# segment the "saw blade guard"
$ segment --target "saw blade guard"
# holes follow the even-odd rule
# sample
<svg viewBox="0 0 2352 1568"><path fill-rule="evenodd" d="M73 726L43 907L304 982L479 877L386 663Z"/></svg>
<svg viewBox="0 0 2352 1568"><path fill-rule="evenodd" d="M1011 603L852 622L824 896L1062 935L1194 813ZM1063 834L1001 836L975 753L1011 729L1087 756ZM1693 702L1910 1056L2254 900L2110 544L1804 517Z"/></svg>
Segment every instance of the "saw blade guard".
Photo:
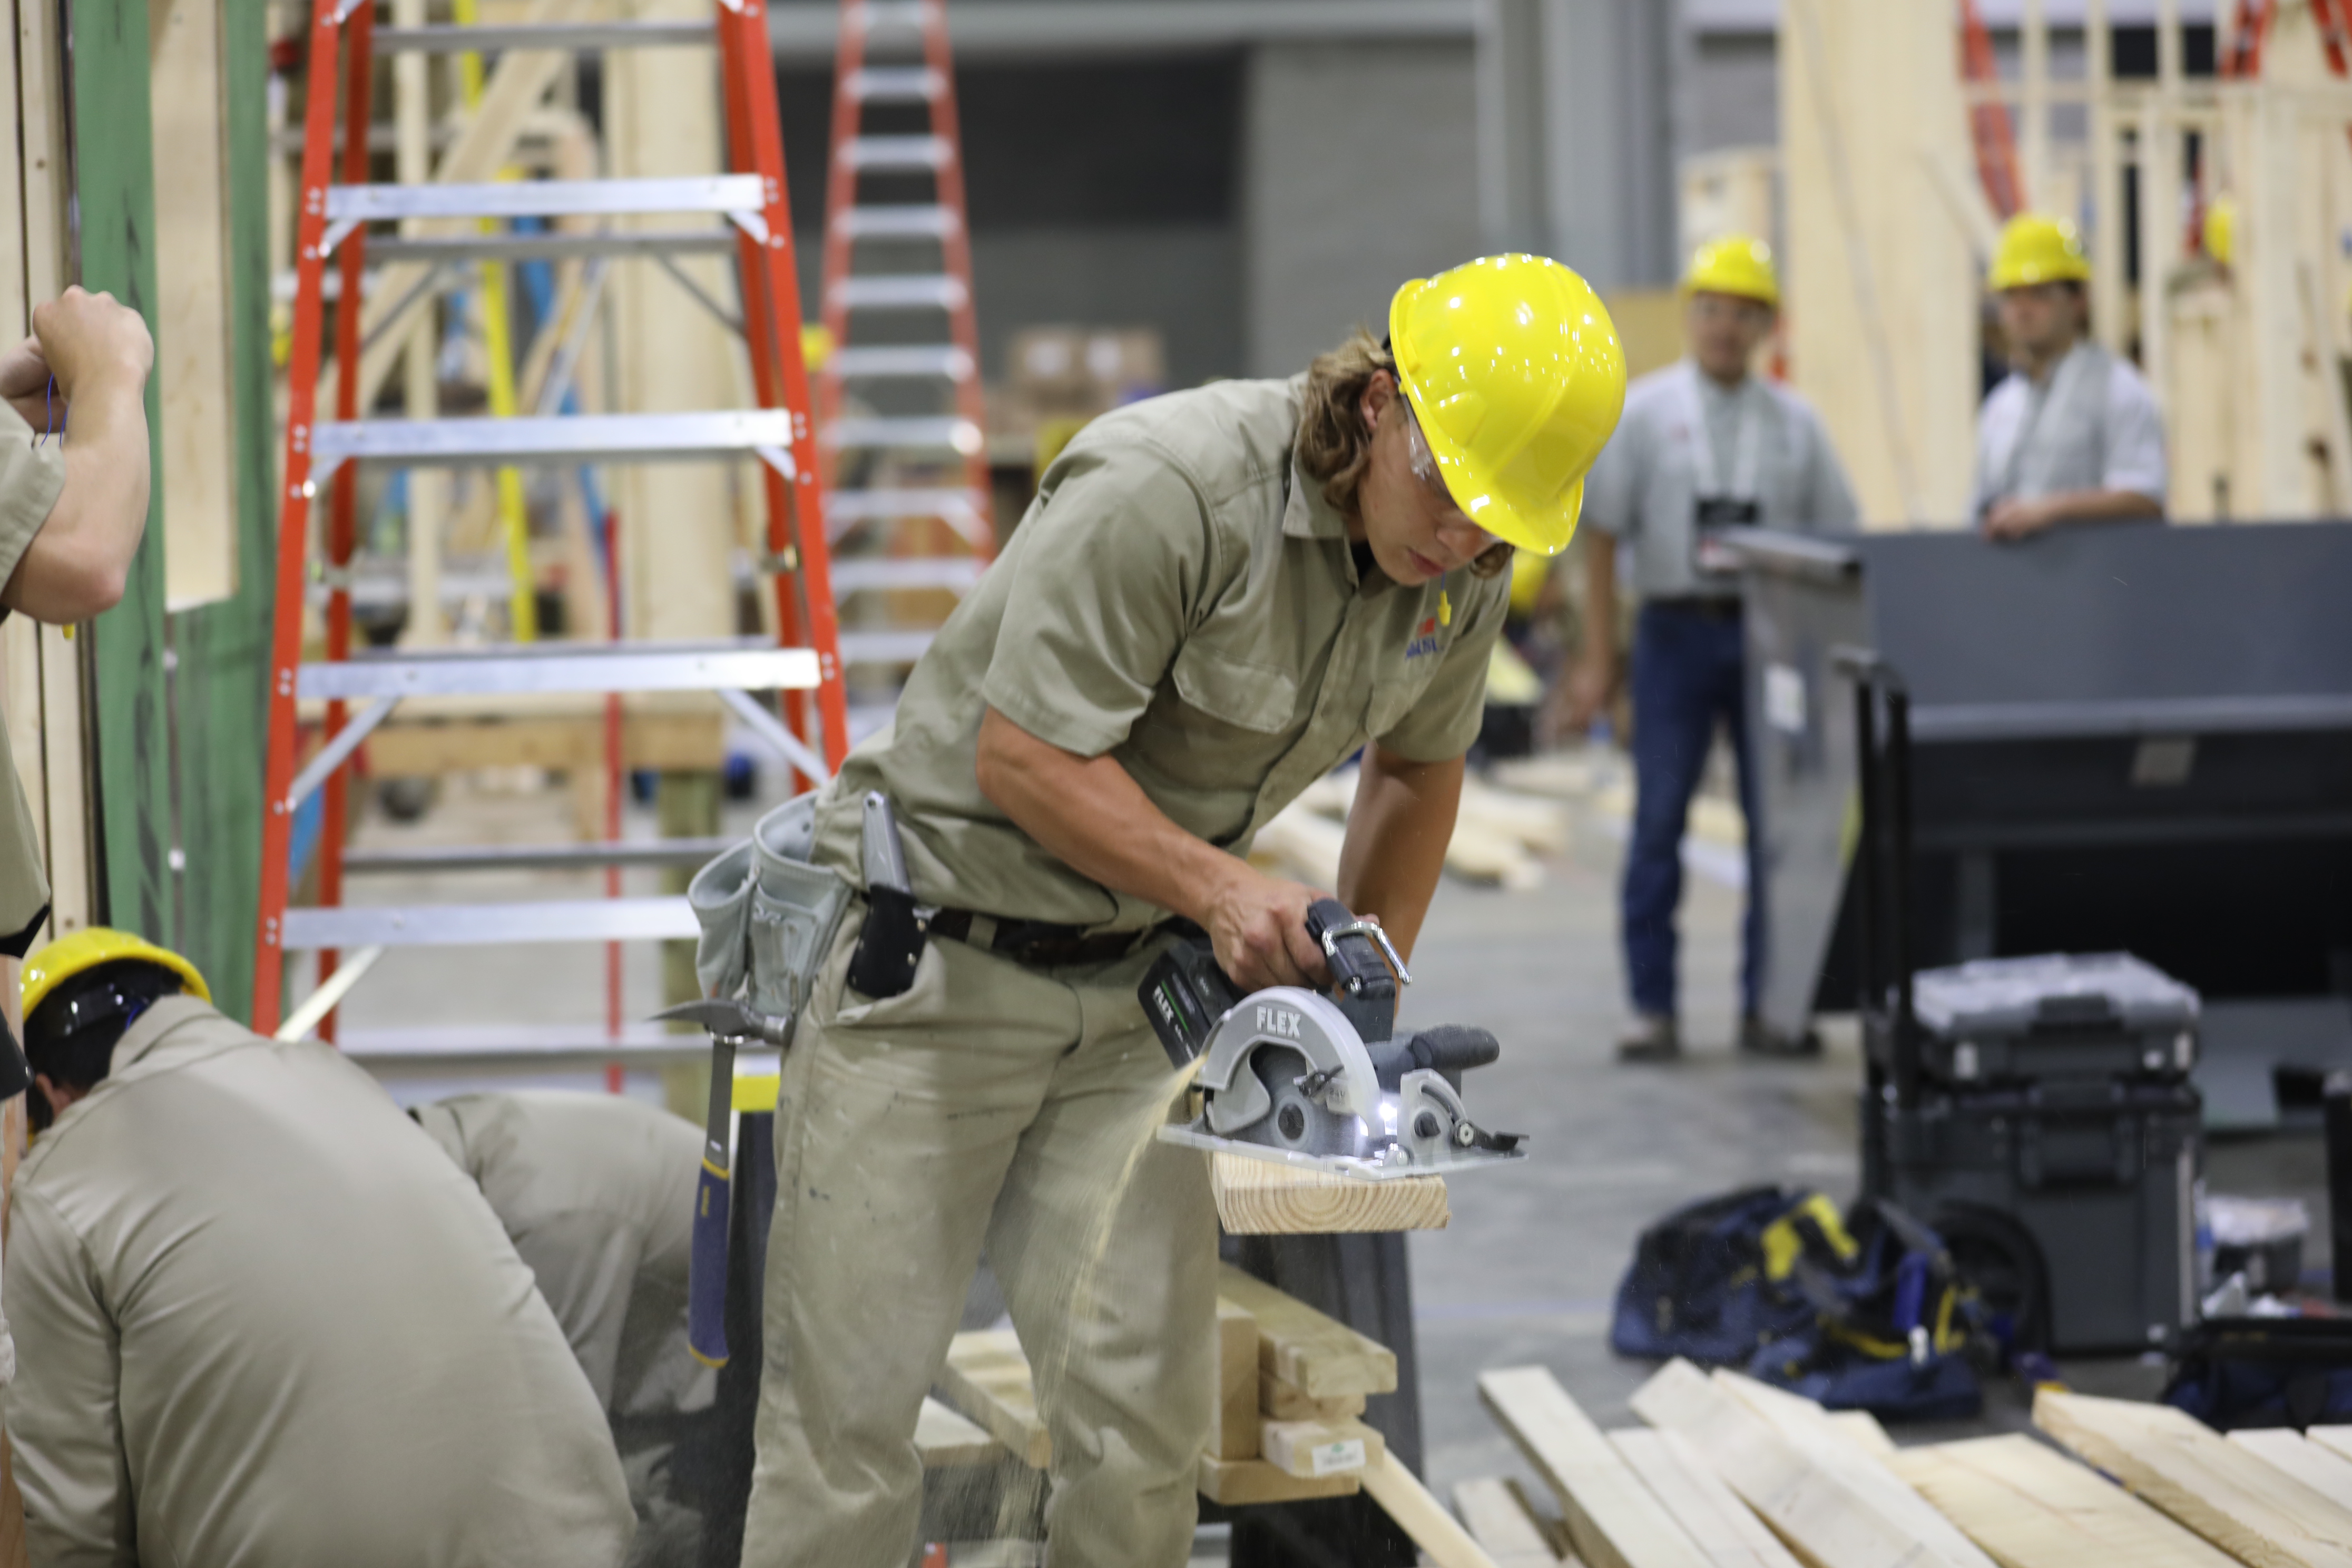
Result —
<svg viewBox="0 0 2352 1568"><path fill-rule="evenodd" d="M1372 1110L1381 1093L1377 1075L1360 1037L1336 1005L1319 994L1298 987L1274 987L1250 994L1225 1014L1207 1051L1198 1085L1209 1094L1207 1120L1212 1130L1224 1135L1255 1124L1274 1110L1274 1098L1255 1069L1252 1058L1260 1047L1279 1047L1304 1058L1307 1070L1301 1089L1311 1100L1334 1116L1362 1118Z"/></svg>

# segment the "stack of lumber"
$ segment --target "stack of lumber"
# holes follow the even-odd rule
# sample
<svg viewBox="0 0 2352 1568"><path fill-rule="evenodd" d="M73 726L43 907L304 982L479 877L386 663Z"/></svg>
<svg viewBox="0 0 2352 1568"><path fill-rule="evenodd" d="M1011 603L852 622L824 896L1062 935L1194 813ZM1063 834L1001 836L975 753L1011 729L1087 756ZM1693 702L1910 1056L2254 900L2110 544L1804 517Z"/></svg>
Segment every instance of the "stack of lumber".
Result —
<svg viewBox="0 0 2352 1568"><path fill-rule="evenodd" d="M1446 854L1446 869L1469 881L1514 889L1533 887L1542 879L1537 857L1564 852L1571 842L1569 816L1557 801L1491 787L1475 777L1465 778L1454 828ZM1323 888L1336 887L1345 821L1353 803L1359 774L1349 768L1318 781L1259 831L1252 852L1303 880Z"/></svg>
<svg viewBox="0 0 2352 1568"><path fill-rule="evenodd" d="M1210 1155L1213 1194L1223 1230L1234 1235L1323 1234L1444 1228L1451 1217L1445 1178L1435 1174L1372 1181L1218 1152Z"/></svg>

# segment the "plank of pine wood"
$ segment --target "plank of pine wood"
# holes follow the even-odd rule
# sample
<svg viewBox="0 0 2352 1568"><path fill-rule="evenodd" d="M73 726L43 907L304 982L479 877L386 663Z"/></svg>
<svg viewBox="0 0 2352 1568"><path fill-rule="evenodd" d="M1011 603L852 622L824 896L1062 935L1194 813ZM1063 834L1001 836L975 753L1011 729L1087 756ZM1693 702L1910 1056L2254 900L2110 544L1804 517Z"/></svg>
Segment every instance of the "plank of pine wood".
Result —
<svg viewBox="0 0 2352 1568"><path fill-rule="evenodd" d="M1530 1513L1519 1493L1502 1479L1482 1478L1457 1483L1453 1493L1454 1510L1465 1529L1500 1568L1558 1568L1560 1562L1541 1523Z"/></svg>
<svg viewBox="0 0 2352 1568"><path fill-rule="evenodd" d="M1825 1412L1829 1425L1853 1443L1882 1459L1898 1452L1897 1447L1874 1415L1866 1409Z"/></svg>
<svg viewBox="0 0 2352 1568"><path fill-rule="evenodd" d="M2348 1458L2352 1458L2352 1426L2315 1426L2306 1429L2305 1436L2308 1440Z"/></svg>
<svg viewBox="0 0 2352 1568"><path fill-rule="evenodd" d="M1199 1462L1197 1485L1201 1495L1211 1501L1226 1506L1296 1501L1355 1495L1361 1488L1362 1472L1357 1471L1318 1479L1295 1478L1262 1459L1226 1461L1204 1453Z"/></svg>
<svg viewBox="0 0 2352 1568"><path fill-rule="evenodd" d="M2352 1459L2287 1427L2235 1431L2228 1435L2228 1440L2244 1447L2341 1506L2352 1507Z"/></svg>
<svg viewBox="0 0 2352 1568"><path fill-rule="evenodd" d="M964 1331L954 1336L938 1384L950 1402L1033 1468L1045 1468L1051 1460L1050 1435L1036 1409L1030 1366L1013 1330Z"/></svg>
<svg viewBox="0 0 2352 1568"><path fill-rule="evenodd" d="M1360 1394L1326 1398L1316 1398L1261 1370L1255 1373L1259 1415L1277 1420L1337 1420L1363 1415L1367 1397Z"/></svg>
<svg viewBox="0 0 2352 1568"><path fill-rule="evenodd" d="M1841 1436L1797 1420L1783 1426L1747 1403L1732 1387L1712 1380L1688 1363L1676 1359L1643 1384L1632 1400L1633 1410L1648 1425L1681 1435L1719 1477L1801 1558L1819 1568L1989 1568L1990 1559L1880 1464Z"/></svg>
<svg viewBox="0 0 2352 1568"><path fill-rule="evenodd" d="M1766 1526L1685 1441L1674 1433L1643 1429L1609 1432L1610 1444L1717 1568L1797 1568L1796 1561Z"/></svg>
<svg viewBox="0 0 2352 1568"><path fill-rule="evenodd" d="M1350 1418L1337 1422L1266 1420L1261 1423L1258 1446L1260 1457L1288 1474L1306 1479L1363 1469L1385 1450L1381 1434L1362 1422Z"/></svg>
<svg viewBox="0 0 2352 1568"><path fill-rule="evenodd" d="M1437 1568L1499 1568L1491 1557L1402 1463L1385 1452L1368 1464L1363 1473L1363 1487Z"/></svg>
<svg viewBox="0 0 2352 1568"><path fill-rule="evenodd" d="M1221 1266L1219 1295L1249 1311L1258 1322L1260 1370L1317 1398L1393 1392L1397 1386L1396 1359L1387 1348L1229 1264Z"/></svg>
<svg viewBox="0 0 2352 1568"><path fill-rule="evenodd" d="M1320 1234L1444 1229L1451 1217L1444 1178L1433 1175L1370 1181L1218 1152L1211 1155L1213 1190L1223 1228L1234 1235Z"/></svg>
<svg viewBox="0 0 2352 1568"><path fill-rule="evenodd" d="M1619 1453L1544 1367L1521 1367L1486 1372L1477 1380L1482 1403L1519 1448L1559 1500L1574 1550L1595 1568L1713 1568L1709 1559L1652 1491L1642 1485Z"/></svg>
<svg viewBox="0 0 2352 1568"><path fill-rule="evenodd" d="M2070 1568L2102 1561L2148 1568L2229 1568L2233 1560L2132 1494L2032 1436L2020 1433L1903 1450L1889 1460L1889 1468L1928 1500L2004 1568Z"/></svg>
<svg viewBox="0 0 2352 1568"><path fill-rule="evenodd" d="M1217 1304L1216 1389L1207 1452L1223 1460L1255 1458L1258 1450L1259 1404L1258 1335L1255 1316L1231 1301L1220 1300Z"/></svg>
<svg viewBox="0 0 2352 1568"><path fill-rule="evenodd" d="M2042 1430L2219 1547L2257 1568L2352 1568L2352 1512L2176 1409L2042 1389L2034 1400L2033 1420Z"/></svg>
<svg viewBox="0 0 2352 1568"><path fill-rule="evenodd" d="M937 1400L926 1396L919 1415L915 1441L926 1469L994 1463L1011 1458L1003 1447L984 1429Z"/></svg>

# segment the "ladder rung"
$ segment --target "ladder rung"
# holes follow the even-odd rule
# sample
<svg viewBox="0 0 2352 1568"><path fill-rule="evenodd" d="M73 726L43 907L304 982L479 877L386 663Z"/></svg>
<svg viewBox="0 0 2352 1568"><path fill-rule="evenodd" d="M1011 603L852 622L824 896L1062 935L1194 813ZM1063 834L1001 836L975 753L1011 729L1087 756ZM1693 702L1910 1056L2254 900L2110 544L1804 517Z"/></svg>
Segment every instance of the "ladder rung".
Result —
<svg viewBox="0 0 2352 1568"><path fill-rule="evenodd" d="M311 432L313 462L326 467L343 460L398 462L413 466L457 467L736 457L766 449L786 451L792 440L791 415L785 410L746 409L706 413L457 418L415 421L387 418L319 423Z"/></svg>
<svg viewBox="0 0 2352 1568"><path fill-rule="evenodd" d="M918 68L863 68L852 72L844 83L844 91L854 100L864 102L916 101L935 100L942 95L944 85L940 73L927 67Z"/></svg>
<svg viewBox="0 0 2352 1568"><path fill-rule="evenodd" d="M625 643L600 644L551 642L521 647L391 655L364 654L344 661L304 664L298 672L296 696L303 700L579 692L613 693L632 691L810 689L819 685L818 660L811 648L773 647L754 639L705 644Z"/></svg>
<svg viewBox="0 0 2352 1568"><path fill-rule="evenodd" d="M979 500L971 490L956 489L903 489L844 490L829 492L824 504L828 525L845 525L864 521L931 518L978 520Z"/></svg>
<svg viewBox="0 0 2352 1568"><path fill-rule="evenodd" d="M831 583L837 595L867 591L934 588L963 591L976 583L986 563L973 556L917 558L885 558L835 561L830 567Z"/></svg>
<svg viewBox="0 0 2352 1568"><path fill-rule="evenodd" d="M971 356L960 346L949 344L845 348L835 351L823 367L827 374L845 378L940 376L960 381L971 378L973 369Z"/></svg>
<svg viewBox="0 0 2352 1568"><path fill-rule="evenodd" d="M465 871L519 868L537 869L623 866L702 865L729 848L732 841L720 837L530 845L478 845L345 850L341 864L346 874Z"/></svg>
<svg viewBox="0 0 2352 1568"><path fill-rule="evenodd" d="M942 205L919 204L915 205L873 205L845 208L838 219L838 232L849 238L943 238L951 235L958 226L954 210Z"/></svg>
<svg viewBox="0 0 2352 1568"><path fill-rule="evenodd" d="M832 302L845 309L958 309L966 302L967 291L962 280L950 275L856 276L835 282L832 290Z"/></svg>
<svg viewBox="0 0 2352 1568"><path fill-rule="evenodd" d="M557 260L633 255L675 255L730 252L741 236L730 227L674 231L513 232L428 237L389 236L369 238L366 256L370 262L404 260L431 262L488 258L502 260ZM324 275L330 285L339 279L339 272Z"/></svg>
<svg viewBox="0 0 2352 1568"><path fill-rule="evenodd" d="M936 637L936 631L927 630L869 632L842 632L838 638L839 653L844 665L913 664L919 660Z"/></svg>
<svg viewBox="0 0 2352 1568"><path fill-rule="evenodd" d="M823 430L824 443L835 449L949 448L969 455L982 451L984 442L979 426L969 420L951 417L870 417L838 419Z"/></svg>
<svg viewBox="0 0 2352 1568"><path fill-rule="evenodd" d="M413 218L508 218L698 212L756 215L762 211L761 180L756 174L694 177L576 181L521 180L475 184L373 184L330 186L325 215L329 222L365 222Z"/></svg>
<svg viewBox="0 0 2352 1568"><path fill-rule="evenodd" d="M688 899L679 896L461 905L301 907L285 910L280 945L289 952L324 949L353 950L373 946L477 945L540 942L610 941L697 937L700 931Z"/></svg>
<svg viewBox="0 0 2352 1568"><path fill-rule="evenodd" d="M946 138L925 135L907 136L860 136L843 142L838 156L853 169L873 172L933 170L945 166L952 158L952 149Z"/></svg>
<svg viewBox="0 0 2352 1568"><path fill-rule="evenodd" d="M928 5L921 0L864 0L851 7L846 19L849 26L868 33L891 28L919 30L926 25Z"/></svg>
<svg viewBox="0 0 2352 1568"><path fill-rule="evenodd" d="M375 52L488 52L517 48L567 50L709 45L716 40L712 24L699 21L616 21L594 23L486 26L430 25L409 27L383 26L373 29L371 46Z"/></svg>
<svg viewBox="0 0 2352 1568"><path fill-rule="evenodd" d="M661 1033L662 1025L628 1025L617 1037L593 1026L492 1025L416 1028L343 1028L337 1042L345 1058L381 1074L438 1068L454 1062L471 1067L521 1067L534 1070L573 1064L624 1063L656 1064L681 1059L709 1059L707 1036Z"/></svg>

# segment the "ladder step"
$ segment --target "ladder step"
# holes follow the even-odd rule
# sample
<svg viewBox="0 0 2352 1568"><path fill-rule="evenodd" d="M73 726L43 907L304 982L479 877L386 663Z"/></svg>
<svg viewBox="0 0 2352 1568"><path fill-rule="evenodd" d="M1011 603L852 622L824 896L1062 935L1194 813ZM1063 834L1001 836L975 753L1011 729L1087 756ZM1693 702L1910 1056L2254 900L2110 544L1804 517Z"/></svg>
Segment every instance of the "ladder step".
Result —
<svg viewBox="0 0 2352 1568"><path fill-rule="evenodd" d="M413 1028L342 1028L337 1044L344 1057L374 1072L387 1074L441 1069L456 1062L469 1068L503 1067L540 1070L568 1066L614 1063L657 1065L671 1061L709 1059L708 1037L702 1034L668 1034L661 1025L630 1024L616 1037L593 1026L488 1025Z"/></svg>
<svg viewBox="0 0 2352 1568"><path fill-rule="evenodd" d="M419 218L509 218L704 212L757 216L762 211L761 180L757 174L580 181L522 180L473 184L331 185L327 192L326 216L330 224Z"/></svg>
<svg viewBox="0 0 2352 1568"><path fill-rule="evenodd" d="M493 52L514 48L571 50L708 45L716 42L713 25L701 21L617 21L614 22L494 26L427 25L411 27L378 26L372 30L372 48L377 52Z"/></svg>
<svg viewBox="0 0 2352 1568"><path fill-rule="evenodd" d="M788 450L792 438L791 414L786 410L748 409L705 413L456 418L427 420L384 418L317 424L311 431L313 463L328 468L342 460L394 462L413 466L454 467L704 458Z"/></svg>
<svg viewBox="0 0 2352 1568"><path fill-rule="evenodd" d="M841 279L832 286L832 303L845 309L959 309L967 302L968 293L963 280L950 275L909 275L902 276L862 276Z"/></svg>
<svg viewBox="0 0 2352 1568"><path fill-rule="evenodd" d="M945 85L940 73L929 68L867 68L851 72L842 88L853 100L870 103L933 100L942 96Z"/></svg>
<svg viewBox="0 0 2352 1568"><path fill-rule="evenodd" d="M971 421L951 417L872 417L838 419L823 430L824 443L834 449L949 448L968 455L981 452L984 444L980 427Z"/></svg>
<svg viewBox="0 0 2352 1568"><path fill-rule="evenodd" d="M979 500L972 491L958 489L901 489L845 490L828 492L824 509L829 527L866 521L935 518L978 521Z"/></svg>
<svg viewBox="0 0 2352 1568"><path fill-rule="evenodd" d="M845 665L910 665L919 660L936 637L935 630L919 630L872 632L842 631L838 638L839 655Z"/></svg>
<svg viewBox="0 0 2352 1568"><path fill-rule="evenodd" d="M939 205L919 204L916 205L871 205L844 209L838 220L838 232L849 238L946 238L954 233L959 224L953 208Z"/></svg>
<svg viewBox="0 0 2352 1568"><path fill-rule="evenodd" d="M729 848L732 841L723 837L691 838L533 845L489 845L347 849L341 862L346 874L373 874L508 869L557 869L607 867L702 865Z"/></svg>
<svg viewBox="0 0 2352 1568"><path fill-rule="evenodd" d="M675 231L514 232L426 237L389 236L369 239L366 257L371 263L397 261L438 262L483 258L505 261L583 259L600 257L722 253L734 251L741 236L729 226ZM340 273L329 272L324 279L331 286L339 281Z"/></svg>
<svg viewBox="0 0 2352 1568"><path fill-rule="evenodd" d="M298 672L296 695L302 700L400 699L421 696L678 690L813 689L820 684L816 654L809 648L782 647L754 638L709 643L548 643L484 649L358 655L345 661L303 664Z"/></svg>
<svg viewBox="0 0 2352 1568"><path fill-rule="evenodd" d="M282 924L281 946L288 951L327 949L352 950L373 946L480 945L542 942L594 942L698 937L700 930L688 898L678 896L460 905L302 907L287 909Z"/></svg>
<svg viewBox="0 0 2352 1568"><path fill-rule="evenodd" d="M835 561L831 567L831 582L837 596L852 593L880 590L935 588L965 591L977 582L986 563L973 556L919 558L890 558Z"/></svg>
<svg viewBox="0 0 2352 1568"><path fill-rule="evenodd" d="M926 24L929 6L921 0L864 0L850 7L846 19L848 26L870 33L892 29L920 30Z"/></svg>
<svg viewBox="0 0 2352 1568"><path fill-rule="evenodd" d="M950 344L888 347L849 347L836 350L825 363L825 373L844 378L939 376L959 381L968 380L973 374L972 357L960 346Z"/></svg>
<svg viewBox="0 0 2352 1568"><path fill-rule="evenodd" d="M953 158L953 149L946 138L916 134L912 136L859 136L842 142L837 156L854 169L873 172L935 170L946 166Z"/></svg>

